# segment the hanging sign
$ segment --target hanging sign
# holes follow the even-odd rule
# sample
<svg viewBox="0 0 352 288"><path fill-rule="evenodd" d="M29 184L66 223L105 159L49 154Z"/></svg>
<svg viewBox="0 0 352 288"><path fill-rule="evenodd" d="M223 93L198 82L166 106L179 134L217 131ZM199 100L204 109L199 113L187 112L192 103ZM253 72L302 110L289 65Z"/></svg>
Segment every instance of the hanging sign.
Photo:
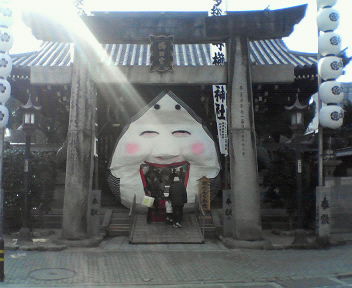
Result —
<svg viewBox="0 0 352 288"><path fill-rule="evenodd" d="M173 69L173 37L168 35L159 35L155 36L153 35L149 37L151 42L150 49L151 54L150 59L151 66L149 71L153 72L155 71L160 73L174 70Z"/></svg>
<svg viewBox="0 0 352 288"><path fill-rule="evenodd" d="M227 92L226 85L213 85L213 89L214 109L216 118L218 134L218 139L219 143L220 153L226 156L228 155L228 143L227 120L227 105L226 107ZM226 49L224 43L219 43L211 46L213 65L224 65L226 55L225 54ZM225 8L222 0L214 0L212 7L209 12L209 16L220 16L226 14Z"/></svg>
<svg viewBox="0 0 352 288"><path fill-rule="evenodd" d="M228 154L228 143L227 120L227 109L226 105L227 93L226 85L213 85L213 90L214 108L216 119L218 134L218 141L219 143L220 153L225 155L226 157Z"/></svg>
<svg viewBox="0 0 352 288"><path fill-rule="evenodd" d="M198 180L199 182L199 193L198 191L199 197L199 201L203 211L207 212L211 210L211 204L210 185L210 179L204 176Z"/></svg>

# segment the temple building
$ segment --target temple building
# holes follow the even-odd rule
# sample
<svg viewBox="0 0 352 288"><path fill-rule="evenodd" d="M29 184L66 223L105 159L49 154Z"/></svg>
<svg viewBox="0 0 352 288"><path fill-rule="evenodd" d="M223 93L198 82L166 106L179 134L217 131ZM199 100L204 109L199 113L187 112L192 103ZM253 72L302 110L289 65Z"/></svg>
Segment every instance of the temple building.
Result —
<svg viewBox="0 0 352 288"><path fill-rule="evenodd" d="M204 230L204 219L213 225L215 211L219 212L224 233L236 241L262 241L263 195L259 187L262 170L268 169L268 153L274 153L283 136L290 137L289 120L285 106L292 105L297 99L305 105L317 90L316 54L304 53L289 50L281 38L290 35L294 27L304 16L306 5L270 11L229 12L226 16L208 17L206 12L147 12L99 12L81 17L97 41L92 46L56 23L45 22L45 30L41 29L45 20L36 15L26 15L26 23L32 30L34 36L44 42L38 51L12 56L14 68L11 78L14 97L25 103L29 95L42 106L42 114L50 120L47 128L48 142L58 145L60 162L66 162L65 191L55 196L63 215L63 236L69 239L81 239L93 233L91 217L92 201L98 200L104 224L112 235L127 226L131 242L138 243L138 227L145 226L142 201L148 184L148 174L151 170L164 176L165 182L176 172L187 186L189 218L190 232L195 222ZM212 43L226 43L227 60L218 62L212 53ZM219 119L227 122L226 153L220 148ZM134 217L132 226L113 223L114 213ZM275 131L264 124L274 122L279 121ZM199 239L193 241L204 241L203 233ZM205 196L199 191L205 187ZM169 56L166 66L164 56Z"/></svg>

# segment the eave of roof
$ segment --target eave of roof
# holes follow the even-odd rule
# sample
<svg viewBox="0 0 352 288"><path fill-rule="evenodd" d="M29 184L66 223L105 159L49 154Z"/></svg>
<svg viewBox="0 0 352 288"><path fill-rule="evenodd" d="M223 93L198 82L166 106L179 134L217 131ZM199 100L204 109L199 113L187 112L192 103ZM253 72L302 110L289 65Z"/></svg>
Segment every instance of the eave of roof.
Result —
<svg viewBox="0 0 352 288"><path fill-rule="evenodd" d="M249 45L250 53L250 60L253 65L282 65L289 64L295 66L308 66L316 64L316 54L308 53L303 53L289 50L282 39L270 39L268 40L258 40L250 41ZM73 59L73 44L54 42L44 42L38 51L30 53L11 55L14 67L31 67L35 66L52 67L60 67L71 66ZM146 66L150 65L149 44L103 44L108 56L104 61L115 66ZM174 51L174 60L175 66L208 66L212 65L211 48L211 44L175 44Z"/></svg>

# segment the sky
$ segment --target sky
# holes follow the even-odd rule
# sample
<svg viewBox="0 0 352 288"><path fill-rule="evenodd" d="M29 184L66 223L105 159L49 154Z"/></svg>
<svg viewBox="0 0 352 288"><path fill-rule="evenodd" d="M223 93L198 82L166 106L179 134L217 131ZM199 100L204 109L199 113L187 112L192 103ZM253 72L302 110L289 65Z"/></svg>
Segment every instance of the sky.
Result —
<svg viewBox="0 0 352 288"><path fill-rule="evenodd" d="M304 18L295 28L294 32L288 37L284 38L285 42L289 49L296 51L307 52L317 52L317 41L318 37L316 23L317 10L316 5L316 0L231 0L223 1L229 11L262 10L268 7L272 10L304 4L309 4ZM85 9L88 11L206 11L210 9L215 1L212 0L130 0L126 1L118 0L84 0ZM11 53L19 53L38 49L40 42L33 37L30 30L21 22L19 10L31 9L44 3L51 3L55 0L12 0L16 5L18 11L13 29L15 38L15 43ZM339 33L342 39L342 48L350 47L347 50L347 55L351 57L352 53L352 0L338 0L334 8L338 10L340 14L340 26L335 32ZM352 62L345 70L345 74L338 79L343 82L352 82ZM60 3L69 1L73 0L60 0ZM58 13L62 13L61 9Z"/></svg>

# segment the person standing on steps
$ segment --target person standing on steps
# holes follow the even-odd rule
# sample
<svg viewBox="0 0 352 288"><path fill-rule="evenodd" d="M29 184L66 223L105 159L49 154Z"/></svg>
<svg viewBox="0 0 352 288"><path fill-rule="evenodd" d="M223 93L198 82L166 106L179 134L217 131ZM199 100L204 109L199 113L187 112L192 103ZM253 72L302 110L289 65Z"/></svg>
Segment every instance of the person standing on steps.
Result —
<svg viewBox="0 0 352 288"><path fill-rule="evenodd" d="M184 204L187 203L187 192L184 184L180 181L179 177L176 176L170 186L170 197L172 205L173 211L173 223L174 223L173 227L176 228L182 228L183 210Z"/></svg>

